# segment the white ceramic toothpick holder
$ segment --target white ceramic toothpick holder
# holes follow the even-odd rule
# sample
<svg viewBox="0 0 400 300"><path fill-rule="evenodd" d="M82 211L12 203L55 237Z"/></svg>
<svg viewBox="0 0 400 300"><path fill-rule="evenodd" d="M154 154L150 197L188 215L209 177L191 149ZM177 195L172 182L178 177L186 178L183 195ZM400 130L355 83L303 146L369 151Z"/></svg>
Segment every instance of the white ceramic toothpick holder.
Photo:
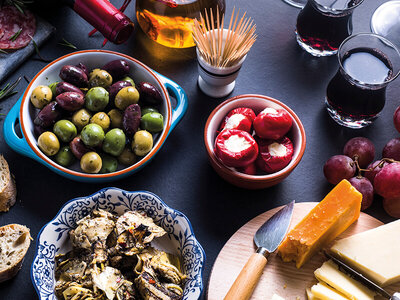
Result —
<svg viewBox="0 0 400 300"><path fill-rule="evenodd" d="M235 86L235 81L239 73L241 67L247 55L244 56L238 63L233 66L227 67L215 67L206 62L201 55L198 49L196 48L197 57L198 61L198 72L199 70L198 84L203 93L211 97L215 98L219 98L224 97L230 94L233 90ZM224 29L223 33L224 41L229 29Z"/></svg>

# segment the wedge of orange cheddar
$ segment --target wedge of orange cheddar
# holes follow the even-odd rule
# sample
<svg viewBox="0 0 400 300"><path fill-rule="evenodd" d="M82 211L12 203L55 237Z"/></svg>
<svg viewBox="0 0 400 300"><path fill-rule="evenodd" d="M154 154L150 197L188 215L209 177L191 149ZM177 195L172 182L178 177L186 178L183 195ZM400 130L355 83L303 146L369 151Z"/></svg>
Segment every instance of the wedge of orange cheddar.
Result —
<svg viewBox="0 0 400 300"><path fill-rule="evenodd" d="M312 256L323 247L332 241L359 218L362 198L362 194L355 189L348 180L343 180L333 188L324 199L309 212L288 234L278 249L278 253L285 262L295 261L298 269Z"/></svg>

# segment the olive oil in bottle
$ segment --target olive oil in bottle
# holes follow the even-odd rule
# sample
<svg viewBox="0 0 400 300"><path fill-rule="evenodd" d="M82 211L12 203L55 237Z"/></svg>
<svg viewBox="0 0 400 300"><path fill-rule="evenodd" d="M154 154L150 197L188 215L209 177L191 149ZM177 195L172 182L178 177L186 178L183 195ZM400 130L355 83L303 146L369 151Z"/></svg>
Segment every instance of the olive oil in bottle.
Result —
<svg viewBox="0 0 400 300"><path fill-rule="evenodd" d="M139 25L146 34L150 38L158 43L168 47L177 48L186 48L196 46L192 37L192 29L195 18L199 18L201 12L203 15L206 8L208 12L212 7L214 15L219 9L220 17L225 10L225 0L136 0L136 14Z"/></svg>

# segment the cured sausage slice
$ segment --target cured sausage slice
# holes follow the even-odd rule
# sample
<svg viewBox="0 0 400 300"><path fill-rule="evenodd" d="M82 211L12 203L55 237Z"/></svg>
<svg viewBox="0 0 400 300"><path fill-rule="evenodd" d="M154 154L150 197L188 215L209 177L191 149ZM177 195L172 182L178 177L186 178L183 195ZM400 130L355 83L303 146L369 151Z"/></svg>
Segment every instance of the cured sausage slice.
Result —
<svg viewBox="0 0 400 300"><path fill-rule="evenodd" d="M17 49L22 48L28 45L35 33L36 29L36 20L33 14L29 11L25 10L23 15L16 7L12 6L4 6L0 8L0 49ZM21 31L17 38L12 42L12 38L21 28Z"/></svg>

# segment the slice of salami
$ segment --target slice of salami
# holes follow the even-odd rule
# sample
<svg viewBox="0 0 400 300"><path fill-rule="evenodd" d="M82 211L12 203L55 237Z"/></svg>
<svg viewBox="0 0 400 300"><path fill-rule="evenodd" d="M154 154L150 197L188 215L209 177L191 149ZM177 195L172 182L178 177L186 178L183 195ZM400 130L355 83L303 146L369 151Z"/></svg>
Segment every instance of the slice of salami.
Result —
<svg viewBox="0 0 400 300"><path fill-rule="evenodd" d="M29 11L25 9L25 14L22 14L18 9L13 6L4 6L0 8L0 49L17 49L22 48L28 45L35 33L36 29L36 20L33 14ZM21 28L21 31L17 38L13 41L11 39L13 35L17 33Z"/></svg>

